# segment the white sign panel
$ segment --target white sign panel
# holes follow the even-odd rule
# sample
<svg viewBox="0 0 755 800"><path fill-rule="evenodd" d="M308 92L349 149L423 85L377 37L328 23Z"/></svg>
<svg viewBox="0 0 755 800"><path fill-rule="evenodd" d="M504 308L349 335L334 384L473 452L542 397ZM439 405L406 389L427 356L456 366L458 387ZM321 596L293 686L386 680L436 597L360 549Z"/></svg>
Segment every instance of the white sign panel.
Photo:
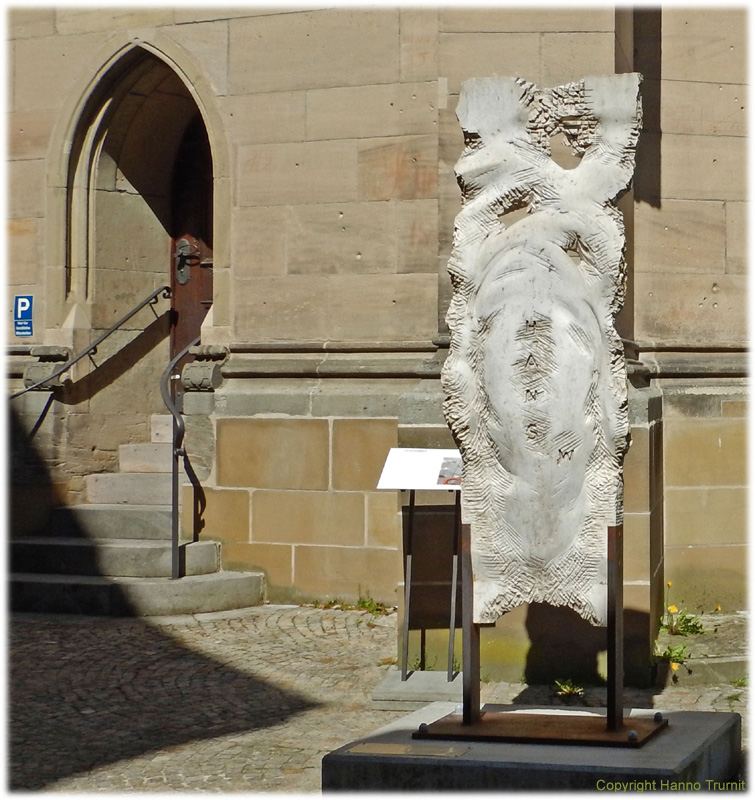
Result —
<svg viewBox="0 0 755 800"><path fill-rule="evenodd" d="M391 448L387 457L381 476L377 485L377 489L460 490L462 463L459 451L454 449Z"/></svg>

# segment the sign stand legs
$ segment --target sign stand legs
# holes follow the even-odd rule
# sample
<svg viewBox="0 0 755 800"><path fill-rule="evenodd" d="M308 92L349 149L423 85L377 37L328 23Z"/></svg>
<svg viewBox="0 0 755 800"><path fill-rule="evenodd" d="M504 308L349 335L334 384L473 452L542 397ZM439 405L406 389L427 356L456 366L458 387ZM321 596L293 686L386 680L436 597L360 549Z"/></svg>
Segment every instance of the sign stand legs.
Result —
<svg viewBox="0 0 755 800"><path fill-rule="evenodd" d="M412 553L414 518L415 496L415 490L411 489L410 496L407 539L406 540L405 573L404 610L402 630L403 637L402 642L401 681L406 681L408 676L409 621L412 574Z"/></svg>
<svg viewBox="0 0 755 800"><path fill-rule="evenodd" d="M480 721L480 626L473 623L473 582L471 558L471 537L469 524L461 524L462 593L463 674L463 725L472 725Z"/></svg>
<svg viewBox="0 0 755 800"><path fill-rule="evenodd" d="M410 491L407 526L405 538L405 554L404 575L405 579L404 596L404 610L401 628L402 632L401 660L400 664L402 681L406 681L409 675L408 662L410 612L411 602L412 570L415 510L415 489ZM454 659L458 571L459 567L461 514L460 494L457 490L456 497L454 521L450 610L447 681L452 683L454 676L453 663ZM425 633L423 628L420 652L420 669L424 669Z"/></svg>

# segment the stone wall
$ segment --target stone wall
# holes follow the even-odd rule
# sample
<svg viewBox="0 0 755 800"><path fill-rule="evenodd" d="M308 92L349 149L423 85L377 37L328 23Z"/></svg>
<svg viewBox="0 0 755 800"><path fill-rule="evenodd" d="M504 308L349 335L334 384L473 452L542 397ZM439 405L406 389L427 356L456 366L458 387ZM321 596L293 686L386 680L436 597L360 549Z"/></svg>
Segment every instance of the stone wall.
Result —
<svg viewBox="0 0 755 800"><path fill-rule="evenodd" d="M202 535L222 537L227 568L264 568L273 598L357 598L361 592L394 604L401 591L399 496L373 489L379 464L389 446L453 447L441 413L440 367L447 352L448 259L461 196L452 171L464 143L454 112L463 79L512 74L546 87L613 71L643 73L644 116L634 192L623 199L631 263L628 300L619 329L630 355L630 420L634 441L626 458L626 597L643 660L651 647L668 579L688 608L744 604L745 410L746 13L737 8L604 8L460 8L300 9L222 8L19 8L9 11L9 298L18 293L35 296L35 335L31 342L14 339L10 312L5 323L9 343L84 347L108 314L69 292L66 218L68 159L95 85L129 74L131 55L142 51L168 65L205 120L214 162L215 246L214 305L203 326L202 341L228 350L216 392L187 392L188 447L199 466L208 501ZM134 420L125 411L152 371L138 351L136 383L108 382L93 403L57 398L34 440L48 473L48 502L81 500L81 477L86 471L114 469L117 444L146 437L150 399ZM576 631L546 608L522 607L498 624L505 636L483 643L483 658L501 658L515 678L546 663L539 656L558 631ZM110 277L94 266L94 293L125 304L143 282L125 269ZM15 404L27 431L33 431L48 398L37 393ZM122 231L101 241L100 262L124 252ZM9 367L14 389L33 358L19 351ZM580 628L592 664L601 642ZM555 157L568 167L572 154L554 141ZM160 230L148 216L142 246ZM419 503L438 503L437 493L418 494Z"/></svg>
<svg viewBox="0 0 755 800"><path fill-rule="evenodd" d="M746 305L740 301L746 289L745 259L747 78L746 74L747 26L745 9L664 8L659 22L655 15L641 14L636 23L639 32L660 32L662 44L654 46L655 53L640 53L643 62L646 129L643 135L644 166L639 169L635 185L634 256L634 324L629 337L654 343L728 347L746 344Z"/></svg>
<svg viewBox="0 0 755 800"><path fill-rule="evenodd" d="M340 597L352 601L368 596L394 606L401 565L396 495L391 492L374 491L389 448L397 446L396 418L367 419L258 416L252 418L226 417L216 420L217 454L216 487L205 489L207 505L201 536L224 541L223 556L227 568L254 566L265 571L268 581L268 595L271 599L322 598ZM184 514L184 527L190 532L192 518ZM193 491L187 488L184 503L187 508Z"/></svg>
<svg viewBox="0 0 755 800"><path fill-rule="evenodd" d="M684 381L666 390L664 432L665 576L673 582L671 596L676 606L709 612L720 606L727 611L745 608L747 604L747 406L740 392L726 385L704 392Z"/></svg>
<svg viewBox="0 0 755 800"><path fill-rule="evenodd" d="M662 433L663 573L673 584L672 600L690 609L712 611L718 604L730 611L744 606L747 580L744 553L746 490L744 442L746 438L745 387L747 328L745 233L747 156L746 12L743 8L711 9L681 7L635 13L636 67L644 72L645 122L634 192L633 248L634 268L629 307L632 319L624 334L638 343L639 359L649 368L649 382L662 397Z"/></svg>

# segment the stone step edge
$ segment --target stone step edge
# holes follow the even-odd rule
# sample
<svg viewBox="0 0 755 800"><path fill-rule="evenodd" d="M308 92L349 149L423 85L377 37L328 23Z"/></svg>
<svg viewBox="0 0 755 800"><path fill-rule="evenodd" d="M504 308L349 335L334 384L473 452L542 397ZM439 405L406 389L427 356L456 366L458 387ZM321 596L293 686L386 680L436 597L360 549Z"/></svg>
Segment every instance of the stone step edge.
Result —
<svg viewBox="0 0 755 800"><path fill-rule="evenodd" d="M59 506L51 510L50 518L44 528L22 536L36 539L48 537L63 538L80 538L92 540L131 540L146 539L158 541L170 541L172 533L172 508L170 504L93 503L80 503L68 506ZM190 534L180 531L179 536L183 539L190 538Z"/></svg>
<svg viewBox="0 0 755 800"><path fill-rule="evenodd" d="M80 509L102 510L125 509L135 511L166 512L170 513L172 510L170 503L158 504L130 504L126 505L117 503L113 504L109 503L89 503L85 502L67 506L57 506L52 509L53 513L59 512L74 511Z"/></svg>
<svg viewBox="0 0 755 800"><path fill-rule="evenodd" d="M691 669L700 668L712 670L722 667L724 668L728 667L743 666L746 672L749 662L749 657L746 655L731 655L704 656L685 659L684 665ZM743 677L748 677L744 674Z"/></svg>
<svg viewBox="0 0 755 800"><path fill-rule="evenodd" d="M705 663L713 665L721 663L747 663L749 659L748 655L734 654L722 654L718 655L714 655L689 658L685 659L684 663L687 664L692 665Z"/></svg>
<svg viewBox="0 0 755 800"><path fill-rule="evenodd" d="M60 613L113 618L126 618L181 615L219 611L264 604L266 581L263 573L222 572L188 576L177 579L166 577L155 578L41 575L25 573L11 574L9 583L11 611L16 612L26 611L39 614Z"/></svg>
<svg viewBox="0 0 755 800"><path fill-rule="evenodd" d="M145 549L170 547L172 543L171 539L129 538L121 538L89 537L85 536L75 537L51 536L29 536L9 539L9 545L23 545L46 546L63 545L75 547L141 547ZM212 546L222 544L221 540L204 539L197 541L181 538L178 543L180 547L194 544Z"/></svg>
<svg viewBox="0 0 755 800"><path fill-rule="evenodd" d="M226 580L236 577L252 577L264 579L264 572L239 572L228 570L220 570L213 573L197 575L189 575L176 579L168 577L96 576L71 574L66 575L39 573L22 573L18 572L9 574L10 581L46 583L53 584L85 584L95 586L100 585L123 584L146 585L152 584L161 585L184 583L201 583L219 579Z"/></svg>

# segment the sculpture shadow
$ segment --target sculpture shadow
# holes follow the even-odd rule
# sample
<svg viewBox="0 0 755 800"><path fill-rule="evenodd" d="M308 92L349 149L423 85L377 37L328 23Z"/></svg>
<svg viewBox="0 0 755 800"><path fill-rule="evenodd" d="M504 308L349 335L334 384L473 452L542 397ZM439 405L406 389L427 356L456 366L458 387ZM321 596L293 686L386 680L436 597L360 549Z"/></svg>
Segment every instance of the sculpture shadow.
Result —
<svg viewBox="0 0 755 800"><path fill-rule="evenodd" d="M45 615L28 612L34 606L21 583L10 581L9 595L8 655L9 785L12 790L40 791L62 779L106 765L191 742L272 727L319 705L306 697L193 650L137 614L116 582L109 581L107 601L94 602L84 583L79 594L51 588L44 602ZM42 582L46 573L73 567L54 563L54 559L23 554L23 545L37 537L50 535L57 502L55 487L43 458L14 411L10 410L8 453L10 556L11 572L34 571ZM76 563L77 572L101 578L93 554ZM75 516L67 514L65 535L86 538L88 533L77 525ZM100 613L107 616L84 616L80 613ZM66 613L50 614L52 607Z"/></svg>
<svg viewBox="0 0 755 800"><path fill-rule="evenodd" d="M584 686L605 686L605 679L601 673L599 655L607 648L607 628L592 625L571 609L535 602L528 607L526 625L530 646L526 659L524 681L531 686L553 685L556 680L569 680ZM647 653L647 634L649 623L649 614L631 609L624 609L625 685L660 692L658 677ZM537 693L527 687L514 702L526 702Z"/></svg>
<svg viewBox="0 0 755 800"><path fill-rule="evenodd" d="M659 209L661 202L661 128L662 54L661 8L646 7L633 9L634 44L634 69L643 75L642 92L643 116L642 131L637 144L634 184L634 199Z"/></svg>

